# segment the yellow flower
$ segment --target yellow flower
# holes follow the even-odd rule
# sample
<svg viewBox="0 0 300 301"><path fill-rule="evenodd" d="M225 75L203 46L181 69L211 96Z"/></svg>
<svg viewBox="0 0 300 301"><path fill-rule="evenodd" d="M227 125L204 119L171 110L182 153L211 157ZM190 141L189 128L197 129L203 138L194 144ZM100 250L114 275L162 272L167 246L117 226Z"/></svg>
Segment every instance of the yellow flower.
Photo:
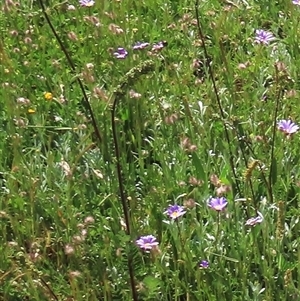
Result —
<svg viewBox="0 0 300 301"><path fill-rule="evenodd" d="M28 113L32 114L36 112L36 110L31 108L29 108L28 111Z"/></svg>
<svg viewBox="0 0 300 301"><path fill-rule="evenodd" d="M51 92L45 92L44 94L44 98L49 101L52 100L53 96Z"/></svg>

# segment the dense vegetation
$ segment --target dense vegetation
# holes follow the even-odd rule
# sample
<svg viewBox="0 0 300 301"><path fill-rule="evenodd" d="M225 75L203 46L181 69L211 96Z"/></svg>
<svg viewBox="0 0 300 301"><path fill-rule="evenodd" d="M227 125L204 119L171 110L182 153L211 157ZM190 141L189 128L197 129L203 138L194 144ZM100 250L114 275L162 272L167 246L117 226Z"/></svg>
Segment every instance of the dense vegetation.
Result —
<svg viewBox="0 0 300 301"><path fill-rule="evenodd" d="M56 0L3 0L0 5L0 101L1 105L0 160L1 201L0 206L0 300L10 301L29 300L86 300L239 301L300 301L300 234L299 217L300 169L299 118L300 62L300 1L234 0L193 2L184 0L155 1L105 0L60 1Z"/></svg>

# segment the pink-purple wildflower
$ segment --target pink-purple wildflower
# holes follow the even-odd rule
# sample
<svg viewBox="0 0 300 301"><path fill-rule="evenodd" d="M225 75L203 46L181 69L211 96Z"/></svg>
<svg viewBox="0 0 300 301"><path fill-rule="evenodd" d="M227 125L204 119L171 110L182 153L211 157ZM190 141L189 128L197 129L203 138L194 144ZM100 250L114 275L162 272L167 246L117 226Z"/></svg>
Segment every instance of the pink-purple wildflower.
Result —
<svg viewBox="0 0 300 301"><path fill-rule="evenodd" d="M150 44L147 42L138 42L134 44L132 48L134 49L132 50L141 50L149 46Z"/></svg>
<svg viewBox="0 0 300 301"><path fill-rule="evenodd" d="M142 236L137 240L136 241L137 246L144 250L150 250L154 248L159 244L156 239L153 235L145 235L147 236Z"/></svg>
<svg viewBox="0 0 300 301"><path fill-rule="evenodd" d="M201 260L199 264L199 267L205 269L209 268L209 262L206 260Z"/></svg>
<svg viewBox="0 0 300 301"><path fill-rule="evenodd" d="M128 53L124 48L120 47L112 54L118 59L125 59L127 57Z"/></svg>
<svg viewBox="0 0 300 301"><path fill-rule="evenodd" d="M151 51L158 51L164 48L167 44L167 42L165 41L160 41L160 42L153 44L152 47Z"/></svg>
<svg viewBox="0 0 300 301"><path fill-rule="evenodd" d="M210 197L210 199L208 201L208 206L213 209L217 211L223 211L227 205L228 203L228 202L225 197L215 197L217 198Z"/></svg>
<svg viewBox="0 0 300 301"><path fill-rule="evenodd" d="M170 205L166 211L165 210L164 214L167 214L170 218L174 220L183 215L186 213L185 208L182 206L180 206L176 204L174 205Z"/></svg>
<svg viewBox="0 0 300 301"><path fill-rule="evenodd" d="M299 126L290 120L280 120L277 124L278 130L282 131L285 134L289 136L295 133L299 130Z"/></svg>
<svg viewBox="0 0 300 301"><path fill-rule="evenodd" d="M263 219L264 219L262 214L260 212L256 212L258 213L258 216L257 217L253 217L251 218L246 221L245 225L250 226L255 226L257 224L262 223Z"/></svg>
<svg viewBox="0 0 300 301"><path fill-rule="evenodd" d="M257 30L256 31L255 42L259 44L261 44L268 45L268 44L276 39L272 33L271 32L260 29L259 29Z"/></svg>
<svg viewBox="0 0 300 301"><path fill-rule="evenodd" d="M79 2L81 6L88 7L92 7L95 3L95 1L91 0L80 0Z"/></svg>
<svg viewBox="0 0 300 301"><path fill-rule="evenodd" d="M300 6L300 0L294 0L291 2L295 5L296 5Z"/></svg>

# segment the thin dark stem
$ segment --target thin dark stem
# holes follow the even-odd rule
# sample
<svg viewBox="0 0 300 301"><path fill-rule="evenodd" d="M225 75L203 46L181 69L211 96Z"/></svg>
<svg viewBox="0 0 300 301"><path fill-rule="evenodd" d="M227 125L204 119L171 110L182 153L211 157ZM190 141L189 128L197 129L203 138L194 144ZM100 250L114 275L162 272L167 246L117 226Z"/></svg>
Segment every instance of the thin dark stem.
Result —
<svg viewBox="0 0 300 301"><path fill-rule="evenodd" d="M54 300L55 299L57 301L59 301L58 297L57 297L51 288L43 278L40 278L40 279L43 284L48 290Z"/></svg>
<svg viewBox="0 0 300 301"><path fill-rule="evenodd" d="M274 156L275 142L276 130L277 118L279 109L279 105L281 97L281 93L280 84L278 88L277 86L278 91L276 99L276 102L274 116L273 124L272 139L270 164L269 180L270 198L271 203L273 203L273 191L272 187L273 187L272 181L272 177L274 168ZM277 82L278 84L278 79Z"/></svg>
<svg viewBox="0 0 300 301"><path fill-rule="evenodd" d="M126 231L127 235L131 236L131 223L129 209L125 193L123 176L122 173L122 169L120 152L118 140L118 134L116 123L116 113L117 105L124 95L127 87L134 83L137 78L141 75L154 70L154 63L149 60L143 62L139 65L133 68L128 72L125 75L116 89L114 93L114 99L111 112L111 124L113 136L114 149L115 149L117 175L120 195L126 227ZM128 257L127 261L130 280L131 289L132 293L132 297L134 301L138 301L138 298L135 284L133 264L133 260L132 256L130 252L128 252Z"/></svg>
<svg viewBox="0 0 300 301"><path fill-rule="evenodd" d="M72 71L75 73L76 69L74 64L65 46L60 38L51 22L51 21L46 11L45 7L43 3L43 0L39 0L40 5L42 9L42 11L48 24L51 29L52 32L60 46L60 47L64 54ZM92 120L92 124L99 144L103 141L102 140L96 121L93 111L87 96L82 82L78 76L76 76L77 81L79 85L85 102Z"/></svg>
<svg viewBox="0 0 300 301"><path fill-rule="evenodd" d="M129 209L126 198L124 190L123 177L122 173L121 160L120 151L118 141L116 125L116 109L120 94L116 93L112 108L111 115L111 122L115 152L116 160L117 175L119 187L121 201L123 209L124 217L125 217L126 231L127 235L131 235L131 226L130 222ZM138 298L135 284L134 275L132 255L128 251L128 257L127 262L130 279L130 282L133 300L138 301Z"/></svg>
<svg viewBox="0 0 300 301"><path fill-rule="evenodd" d="M272 135L271 155L270 171L269 176L269 180L271 192L273 190L272 186L272 177L274 166L273 160L274 158L275 140L276 132L276 127L277 117L278 113L280 96L280 92L279 92L276 98L276 102L274 115L274 119ZM271 197L273 200L273 193Z"/></svg>
<svg viewBox="0 0 300 301"><path fill-rule="evenodd" d="M221 214L219 210L217 213L218 214L217 217L217 230L215 236L215 250L217 254L218 252L218 247L220 244L220 214Z"/></svg>
<svg viewBox="0 0 300 301"><path fill-rule="evenodd" d="M234 177L236 188L239 194L240 195L241 195L241 191L239 185L238 178L236 173L234 164L233 160L234 158L231 146L228 129L227 128L225 122L224 122L226 117L224 111L222 107L221 102L216 84L213 70L211 66L211 62L208 65L208 71L212 82L214 93L216 97L220 113L222 118L225 135L229 150L229 158L230 164ZM200 20L199 11L199 0L196 0L195 5L198 32L202 42L202 46L204 51L204 55L206 60L209 61L209 56L207 50Z"/></svg>
<svg viewBox="0 0 300 301"><path fill-rule="evenodd" d="M125 220L125 222L127 230L127 234L131 235L130 234L131 232L130 223L129 210L124 190L124 186L121 163L120 149L119 148L117 133L116 124L116 108L119 100L117 96L115 97L113 104L111 114L111 122L113 138L115 149L116 163L117 171L117 175L120 193L120 196L122 204Z"/></svg>

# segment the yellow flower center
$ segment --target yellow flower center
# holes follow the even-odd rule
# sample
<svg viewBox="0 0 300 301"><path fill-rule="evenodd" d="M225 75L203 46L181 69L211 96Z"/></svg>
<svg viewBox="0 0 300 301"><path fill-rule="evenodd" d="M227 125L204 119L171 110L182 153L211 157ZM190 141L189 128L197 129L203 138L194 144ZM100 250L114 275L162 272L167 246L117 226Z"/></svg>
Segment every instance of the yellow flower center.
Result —
<svg viewBox="0 0 300 301"><path fill-rule="evenodd" d="M48 92L44 93L44 98L47 100L52 100L53 96L52 94L53 93Z"/></svg>

